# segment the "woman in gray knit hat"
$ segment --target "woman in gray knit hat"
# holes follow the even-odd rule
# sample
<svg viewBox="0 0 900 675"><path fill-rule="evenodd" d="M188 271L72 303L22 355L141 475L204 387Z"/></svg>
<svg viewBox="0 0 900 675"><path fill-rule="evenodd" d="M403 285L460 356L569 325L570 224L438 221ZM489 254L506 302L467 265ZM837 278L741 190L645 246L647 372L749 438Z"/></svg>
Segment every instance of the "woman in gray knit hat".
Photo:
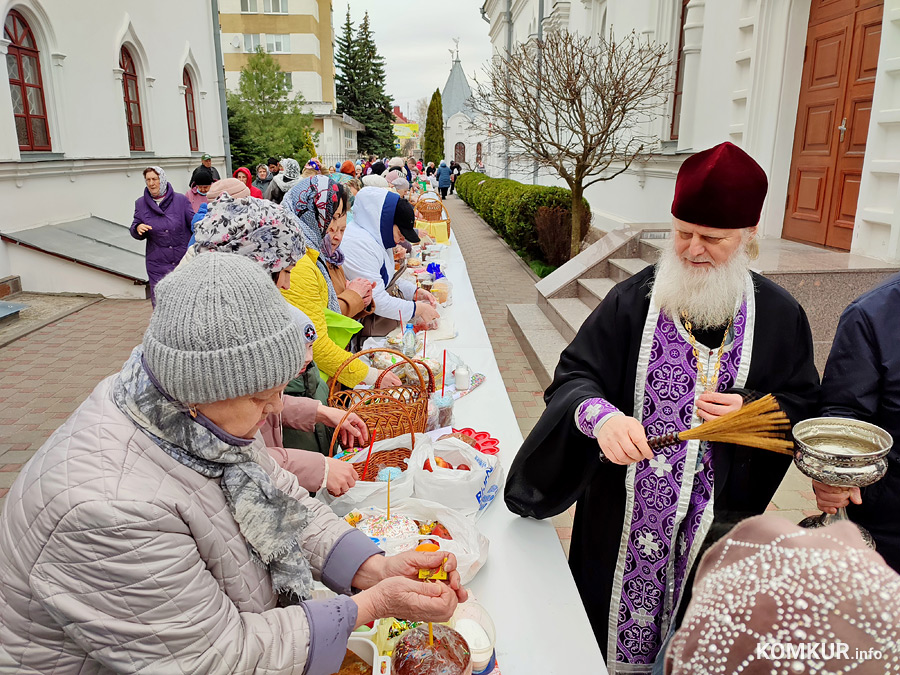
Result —
<svg viewBox="0 0 900 675"><path fill-rule="evenodd" d="M339 670L351 631L375 618L389 616L425 621L446 621L464 598L453 554L413 552L386 557L368 538L311 497L268 454L257 432L269 413L280 410L282 389L304 365L306 339L268 275L242 255L202 254L163 279L157 287L157 304L144 338L119 373L104 380L24 467L7 496L0 524L0 672L68 673L77 672L246 673L328 675ZM424 584L417 580L418 568L437 568L447 556L448 583ZM330 600L310 600L313 576L340 595Z"/></svg>
<svg viewBox="0 0 900 675"><path fill-rule="evenodd" d="M239 254L253 261L270 275L278 288L290 288L290 273L300 257L304 255L306 247L300 225L277 205L267 201L248 197L236 199L225 193L210 204L205 217L196 226L196 243L187 251L186 260L202 252L214 251ZM344 419L345 411L324 405L321 401L311 397L288 395L283 400L283 411L269 416L261 431L269 451L279 464L296 476L301 486L314 493L324 488L337 497L355 485L358 475L352 464L325 456L302 441L312 437L317 425L327 429L329 438L332 429L339 427L342 444L346 447L368 443L368 431L363 421L354 413ZM308 341L307 366L312 359L312 343L317 337L313 322L302 312L288 305L301 327L304 337ZM289 433L295 447L286 447L282 426L304 433ZM311 379L318 382L318 374L314 372Z"/></svg>

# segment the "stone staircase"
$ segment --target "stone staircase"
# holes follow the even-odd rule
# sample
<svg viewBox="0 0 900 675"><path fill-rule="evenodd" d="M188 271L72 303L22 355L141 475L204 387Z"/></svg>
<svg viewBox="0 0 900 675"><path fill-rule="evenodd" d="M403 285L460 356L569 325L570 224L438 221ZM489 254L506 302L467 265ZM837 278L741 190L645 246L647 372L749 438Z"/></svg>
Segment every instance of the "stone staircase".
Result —
<svg viewBox="0 0 900 675"><path fill-rule="evenodd" d="M560 353L574 337L584 321L616 284L629 278L657 260L661 242L667 235L668 227L664 225L649 225L610 232L573 259L537 283L537 304L508 304L508 320L542 386L547 387L551 381Z"/></svg>
<svg viewBox="0 0 900 675"><path fill-rule="evenodd" d="M550 384L561 352L574 337L581 325L614 285L629 278L657 260L662 246L668 236L670 225L657 223L634 225L607 233L577 256L536 284L536 304L508 304L508 321L541 385L546 388ZM854 299L897 271L897 265L847 253L823 249L780 239L760 239L760 256L751 267L780 285L793 295L806 310L813 336L817 368L822 372L841 312Z"/></svg>

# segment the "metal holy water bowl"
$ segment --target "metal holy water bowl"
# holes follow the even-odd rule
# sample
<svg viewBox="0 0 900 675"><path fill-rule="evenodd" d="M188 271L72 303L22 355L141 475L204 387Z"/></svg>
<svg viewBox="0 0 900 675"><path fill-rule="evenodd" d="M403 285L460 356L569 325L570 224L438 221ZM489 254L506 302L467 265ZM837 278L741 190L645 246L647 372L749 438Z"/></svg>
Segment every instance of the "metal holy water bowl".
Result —
<svg viewBox="0 0 900 675"><path fill-rule="evenodd" d="M841 418L812 418L799 423L792 428L796 445L794 461L798 468L808 477L831 486L844 487L864 487L880 480L887 471L887 456L892 446L892 438L886 431L872 424L858 420Z"/></svg>
<svg viewBox="0 0 900 675"><path fill-rule="evenodd" d="M886 474L888 466L886 457L891 449L893 441L890 434L876 425L854 419L838 418L812 418L799 423L792 429L795 442L794 464L807 476L819 482L836 487L864 487L875 483ZM849 520L845 508L839 508L837 515L822 514L804 519L799 525L809 528L821 527L840 520ZM874 549L874 540L864 528L859 528L868 545Z"/></svg>

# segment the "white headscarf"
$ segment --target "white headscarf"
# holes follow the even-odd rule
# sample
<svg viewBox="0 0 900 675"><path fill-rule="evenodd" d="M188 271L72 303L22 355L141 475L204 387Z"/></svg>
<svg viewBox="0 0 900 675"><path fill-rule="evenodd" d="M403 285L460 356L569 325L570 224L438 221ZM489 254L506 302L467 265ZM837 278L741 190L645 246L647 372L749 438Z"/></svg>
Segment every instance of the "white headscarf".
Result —
<svg viewBox="0 0 900 675"><path fill-rule="evenodd" d="M168 183L165 170L158 166L148 167L158 174L159 180L159 192L157 197L155 197L151 194L151 198L156 199L162 199L165 195L168 187Z"/></svg>

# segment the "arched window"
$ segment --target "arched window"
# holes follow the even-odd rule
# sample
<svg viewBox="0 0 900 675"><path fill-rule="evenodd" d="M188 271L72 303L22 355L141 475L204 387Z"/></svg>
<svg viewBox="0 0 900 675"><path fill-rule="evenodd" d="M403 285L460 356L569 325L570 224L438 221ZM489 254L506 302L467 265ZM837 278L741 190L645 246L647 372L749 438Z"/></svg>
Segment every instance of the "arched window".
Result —
<svg viewBox="0 0 900 675"><path fill-rule="evenodd" d="M123 93L129 139L129 146L132 151L141 151L145 150L144 136L142 126L142 121L137 74L135 63L128 49L123 46L120 51L120 61L119 65L123 72Z"/></svg>
<svg viewBox="0 0 900 675"><path fill-rule="evenodd" d="M8 15L4 24L4 38L10 42L6 59L18 142L21 151L51 151L51 146L47 114L44 95L38 49L32 31L21 14L13 10Z"/></svg>
<svg viewBox="0 0 900 675"><path fill-rule="evenodd" d="M478 142L476 146L476 162L481 162L482 160L482 143Z"/></svg>
<svg viewBox="0 0 900 675"><path fill-rule="evenodd" d="M189 141L191 151L198 151L198 137L195 110L195 104L193 87L191 77L186 67L183 71L183 80L186 111Z"/></svg>
<svg viewBox="0 0 900 675"><path fill-rule="evenodd" d="M455 143L454 154L454 161L461 164L465 162L465 144L461 142Z"/></svg>

